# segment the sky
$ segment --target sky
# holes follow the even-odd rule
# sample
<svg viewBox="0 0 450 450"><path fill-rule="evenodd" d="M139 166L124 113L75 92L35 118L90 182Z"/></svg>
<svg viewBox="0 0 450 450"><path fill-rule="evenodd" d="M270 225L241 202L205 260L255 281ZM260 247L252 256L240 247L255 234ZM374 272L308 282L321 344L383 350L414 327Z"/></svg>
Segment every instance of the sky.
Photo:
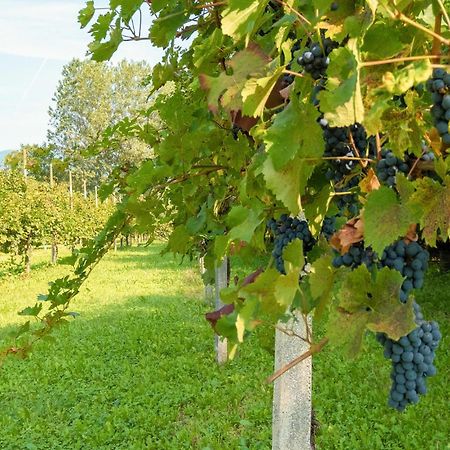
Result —
<svg viewBox="0 0 450 450"><path fill-rule="evenodd" d="M0 25L0 151L17 149L22 144L42 144L46 138L48 123L48 110L59 79L63 66L73 58L84 58L90 38L87 29L80 30L77 20L78 12L86 3L82 0L1 0ZM152 66L158 62L162 55L161 49L152 48L149 41L122 44L112 61L117 61L124 58L131 60L145 60ZM96 0L96 6L105 6L105 1Z"/></svg>

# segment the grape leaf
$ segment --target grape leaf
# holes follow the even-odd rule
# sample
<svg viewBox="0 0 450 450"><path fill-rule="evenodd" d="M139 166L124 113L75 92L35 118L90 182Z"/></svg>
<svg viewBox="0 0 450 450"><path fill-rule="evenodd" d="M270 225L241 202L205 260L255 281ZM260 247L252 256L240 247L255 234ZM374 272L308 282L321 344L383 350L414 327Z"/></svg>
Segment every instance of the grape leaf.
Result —
<svg viewBox="0 0 450 450"><path fill-rule="evenodd" d="M324 255L316 260L312 266L310 275L308 277L308 282L312 298L316 306L316 310L314 316L315 319L320 319L328 303L331 301L333 288L334 288L336 272L332 269L331 264L332 257L329 255Z"/></svg>
<svg viewBox="0 0 450 450"><path fill-rule="evenodd" d="M305 215L308 220L310 230L313 236L316 237L318 236L321 230L323 221L324 220L333 198L333 194L332 193L333 189L330 183L327 183L318 193L318 194L314 196L312 200L308 202L305 206Z"/></svg>
<svg viewBox="0 0 450 450"><path fill-rule="evenodd" d="M262 223L263 219L260 215L262 208L259 210L247 208L243 206L234 206L227 216L227 223L230 228L228 235L230 240L235 240L237 239L243 241L250 242L253 236L255 229Z"/></svg>
<svg viewBox="0 0 450 450"><path fill-rule="evenodd" d="M268 0L258 1L260 0L228 0L228 7L222 12L222 30L225 35L230 35L236 42L245 37L246 41L248 45L249 39L255 28L258 21L264 12L268 2Z"/></svg>
<svg viewBox="0 0 450 450"><path fill-rule="evenodd" d="M417 211L420 211L420 217L419 222L422 229L423 236L429 245L435 246L439 230L444 241L450 234L450 176L446 176L443 185L428 177L425 177L416 181L416 192L409 197L408 205Z"/></svg>
<svg viewBox="0 0 450 450"><path fill-rule="evenodd" d="M327 90L323 91L318 95L320 102L320 109L325 113L325 117L331 126L340 127L352 125L356 122L362 123L364 119L364 106L362 100L358 60L357 39L350 39L346 47L342 47L335 50L330 54L330 64L327 71L328 77L327 86Z"/></svg>
<svg viewBox="0 0 450 450"><path fill-rule="evenodd" d="M241 92L247 80L252 77L260 78L264 76L269 59L256 44L250 44L247 48L235 54L228 64L233 72L230 76L223 72L217 77L212 77L202 73L199 77L202 89L209 91L208 96L208 107L213 113L217 113L219 104L227 110L232 111L236 111L242 109L242 101Z"/></svg>
<svg viewBox="0 0 450 450"><path fill-rule="evenodd" d="M410 224L418 221L410 208L401 203L392 189L383 186L380 189L373 191L368 195L366 204L363 212L365 245L373 247L371 248L380 255L386 247L398 238L405 235Z"/></svg>
<svg viewBox="0 0 450 450"><path fill-rule="evenodd" d="M292 160L290 164L279 170L275 169L272 158L268 155L262 169L267 186L275 195L289 210L292 214L297 215L302 208L301 201L301 196L304 192L305 186L314 169L314 163L297 157Z"/></svg>
<svg viewBox="0 0 450 450"><path fill-rule="evenodd" d="M333 235L330 240L330 245L342 254L346 253L349 249L351 245L360 242L364 239L364 225L363 221L358 218L354 218L345 223L344 226Z"/></svg>
<svg viewBox="0 0 450 450"><path fill-rule="evenodd" d="M403 305L399 300L399 294L403 279L402 275L397 271L386 267L376 273L375 280L364 264L348 274L338 294L339 303L336 314L330 322L328 335L332 344L344 346L350 356L355 356L360 350L364 333L366 329L376 332L386 333L392 339L397 340L415 328L414 315L411 301Z"/></svg>
<svg viewBox="0 0 450 450"><path fill-rule="evenodd" d="M92 59L98 62L105 61L109 60L116 51L123 40L122 31L120 24L118 19L115 26L111 31L109 40L105 42L101 42L95 41L89 44L88 48L92 55Z"/></svg>
<svg viewBox="0 0 450 450"><path fill-rule="evenodd" d="M167 47L172 39L174 39L178 30L189 18L189 16L184 9L182 5L178 5L175 9L166 11L164 15L161 13L159 17L153 21L150 31L151 42L158 47Z"/></svg>
<svg viewBox="0 0 450 450"><path fill-rule="evenodd" d="M289 105L283 111L276 115L274 122L268 129L264 138L267 150L272 160L275 169L279 170L291 160L296 155L306 158L319 158L323 155L324 146L322 132L317 120L319 114L317 110L310 102L301 103L294 94ZM307 134L304 130L308 130Z"/></svg>
<svg viewBox="0 0 450 450"><path fill-rule="evenodd" d="M276 84L283 70L284 69L280 67L270 76L257 79L253 78L249 79L245 84L241 92L243 100L243 114L253 117L258 117L263 114L266 103Z"/></svg>
<svg viewBox="0 0 450 450"><path fill-rule="evenodd" d="M92 0L88 0L85 7L79 11L78 20L79 23L81 28L85 28L91 20L95 13L94 1Z"/></svg>
<svg viewBox="0 0 450 450"><path fill-rule="evenodd" d="M405 92L412 87L428 80L432 73L432 69L430 61L427 59L419 61L415 61L404 68L397 71L393 74L392 72L386 72L383 77L384 86L390 93L399 95Z"/></svg>
<svg viewBox="0 0 450 450"><path fill-rule="evenodd" d="M377 22L369 28L364 37L364 44L361 50L369 54L369 59L386 59L394 56L401 52L404 46L400 30L395 28L395 24L391 22L387 23ZM385 39L387 35L390 39ZM383 41L383 45L379 44Z"/></svg>
<svg viewBox="0 0 450 450"><path fill-rule="evenodd" d="M289 272L298 269L297 272L303 267L305 263L303 249L303 242L299 239L295 239L287 245L283 251L283 258L285 265L286 270Z"/></svg>

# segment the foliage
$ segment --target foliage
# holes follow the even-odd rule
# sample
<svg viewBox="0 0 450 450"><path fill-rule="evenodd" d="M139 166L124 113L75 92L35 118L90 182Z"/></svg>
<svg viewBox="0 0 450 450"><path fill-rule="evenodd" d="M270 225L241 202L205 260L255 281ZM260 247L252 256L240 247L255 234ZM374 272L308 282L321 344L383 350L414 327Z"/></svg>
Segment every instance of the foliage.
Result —
<svg viewBox="0 0 450 450"><path fill-rule="evenodd" d="M32 248L46 244L64 244L75 247L92 238L102 229L112 211L112 203L100 204L99 208L95 207L94 199L84 199L80 193L73 193L71 202L67 184L58 184L51 188L48 183L36 181L32 178L25 179L21 173L9 171L0 171L0 236L0 251L11 254L11 257L18 256L29 266Z"/></svg>
<svg viewBox="0 0 450 450"><path fill-rule="evenodd" d="M346 345L358 349L365 330L383 332L393 339L414 327L410 302L403 306L397 301L403 278L392 268L353 271L331 267L332 247L339 241L338 251L365 240L379 252L400 238L408 242L421 239L431 246L449 238L448 193L450 166L447 146L437 137L429 111L432 99L422 84L448 62L440 52L450 44L448 25L442 10L449 2L407 1L396 4L384 0L363 2L340 1L337 9L327 0L276 2L249 0L209 4L182 1L156 2L112 1L108 12L97 11L91 0L78 17L83 28L91 23L92 42L89 47L94 61L108 60L123 40L140 40L132 19L147 11L154 17L148 34L153 44L167 49L163 61L152 69L152 86L156 90L165 85L171 88L159 93L146 112L149 118L157 116L158 121L145 124L128 118L108 130L97 143L106 150L119 134L134 136L152 147L152 157L135 171L121 171L109 188L118 190L124 198L120 211L101 236L81 258L73 280L58 280L67 296L54 289L50 294L52 304L65 308L85 278L88 262L96 263L107 247L107 237L113 238L119 229L135 220L138 227L151 228L160 220L174 224L166 251L192 257L205 253L205 263L210 275L216 261L239 248L240 254L251 258L271 251L266 226L268 219L304 213L319 239L307 258L312 276L298 280L303 268L303 249L298 239L289 244L284 253L285 273L280 273L270 266L250 284L238 280L235 286L222 293L223 301L234 304L235 312L217 323L220 330L237 346L262 322L276 323L293 309L330 319L327 334L347 338ZM394 172L396 182L381 188L373 169L386 151L410 164L407 176ZM302 70L296 57L306 58L305 48L319 52L323 38L335 42L325 61L319 57L320 71ZM348 147L349 154L326 153L321 134L327 139L332 135L323 131L341 127L344 141L334 143ZM329 242L318 232L326 217L338 216L340 229ZM424 140L436 156L432 164L420 162ZM355 294L350 282L358 277L356 302L346 299L344 293ZM333 161L345 167L338 179L326 175L335 169ZM352 322L354 333L340 333L347 317ZM355 143L354 131L362 126L366 137ZM282 88L283 75L293 75L293 82ZM393 36L388 44L380 46L380 36ZM190 47L178 46L179 40L190 37Z"/></svg>

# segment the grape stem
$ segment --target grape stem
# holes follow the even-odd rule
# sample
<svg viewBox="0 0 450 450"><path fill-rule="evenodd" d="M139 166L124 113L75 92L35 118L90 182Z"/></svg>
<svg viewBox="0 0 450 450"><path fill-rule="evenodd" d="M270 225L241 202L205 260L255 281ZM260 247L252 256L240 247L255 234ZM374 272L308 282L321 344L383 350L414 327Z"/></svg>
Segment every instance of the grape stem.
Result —
<svg viewBox="0 0 450 450"><path fill-rule="evenodd" d="M275 325L275 328L288 336L292 337L296 337L310 344L312 343L306 338L304 338L293 331L293 330L280 327L279 325Z"/></svg>
<svg viewBox="0 0 450 450"><path fill-rule="evenodd" d="M328 343L329 339L325 337L317 344L312 344L309 350L293 360L281 368L272 375L266 379L266 383L271 383L281 376L290 369L297 365L297 364L311 356L316 353L320 352L324 346Z"/></svg>
<svg viewBox="0 0 450 450"><path fill-rule="evenodd" d="M363 67L379 65L395 63L401 62L412 61L427 59L439 59L441 55L419 55L417 56L401 57L383 60L379 60L362 62L361 65Z"/></svg>
<svg viewBox="0 0 450 450"><path fill-rule="evenodd" d="M386 9L393 19L395 18L420 30L445 44L446 45L450 45L450 39L447 39L442 36L434 31L429 29L418 23L409 18L399 11L392 11L386 7Z"/></svg>
<svg viewBox="0 0 450 450"><path fill-rule="evenodd" d="M352 147L354 151L358 158L362 158L355 144L351 130L349 130L349 140ZM360 159L358 161L362 168L364 168L366 167L368 163L367 161L363 161Z"/></svg>
<svg viewBox="0 0 450 450"><path fill-rule="evenodd" d="M284 68L283 73L292 75L298 77L302 77L303 79L304 75L303 74L296 72L286 69L285 70Z"/></svg>
<svg viewBox="0 0 450 450"><path fill-rule="evenodd" d="M218 2L208 3L204 4L194 5L194 8L199 9L206 9L213 8L216 6L222 6L226 4L226 2L224 1L220 1Z"/></svg>

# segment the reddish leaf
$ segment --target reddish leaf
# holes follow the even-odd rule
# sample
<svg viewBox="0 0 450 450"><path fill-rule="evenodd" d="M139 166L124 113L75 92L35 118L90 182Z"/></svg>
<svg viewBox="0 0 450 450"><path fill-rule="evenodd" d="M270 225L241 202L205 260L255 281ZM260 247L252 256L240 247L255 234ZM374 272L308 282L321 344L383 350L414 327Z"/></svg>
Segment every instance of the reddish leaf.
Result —
<svg viewBox="0 0 450 450"><path fill-rule="evenodd" d="M352 244L357 243L363 240L364 236L364 225L363 221L359 218L355 218L347 222L342 229L338 231L331 237L330 242L331 245L342 254L346 253L349 249Z"/></svg>

